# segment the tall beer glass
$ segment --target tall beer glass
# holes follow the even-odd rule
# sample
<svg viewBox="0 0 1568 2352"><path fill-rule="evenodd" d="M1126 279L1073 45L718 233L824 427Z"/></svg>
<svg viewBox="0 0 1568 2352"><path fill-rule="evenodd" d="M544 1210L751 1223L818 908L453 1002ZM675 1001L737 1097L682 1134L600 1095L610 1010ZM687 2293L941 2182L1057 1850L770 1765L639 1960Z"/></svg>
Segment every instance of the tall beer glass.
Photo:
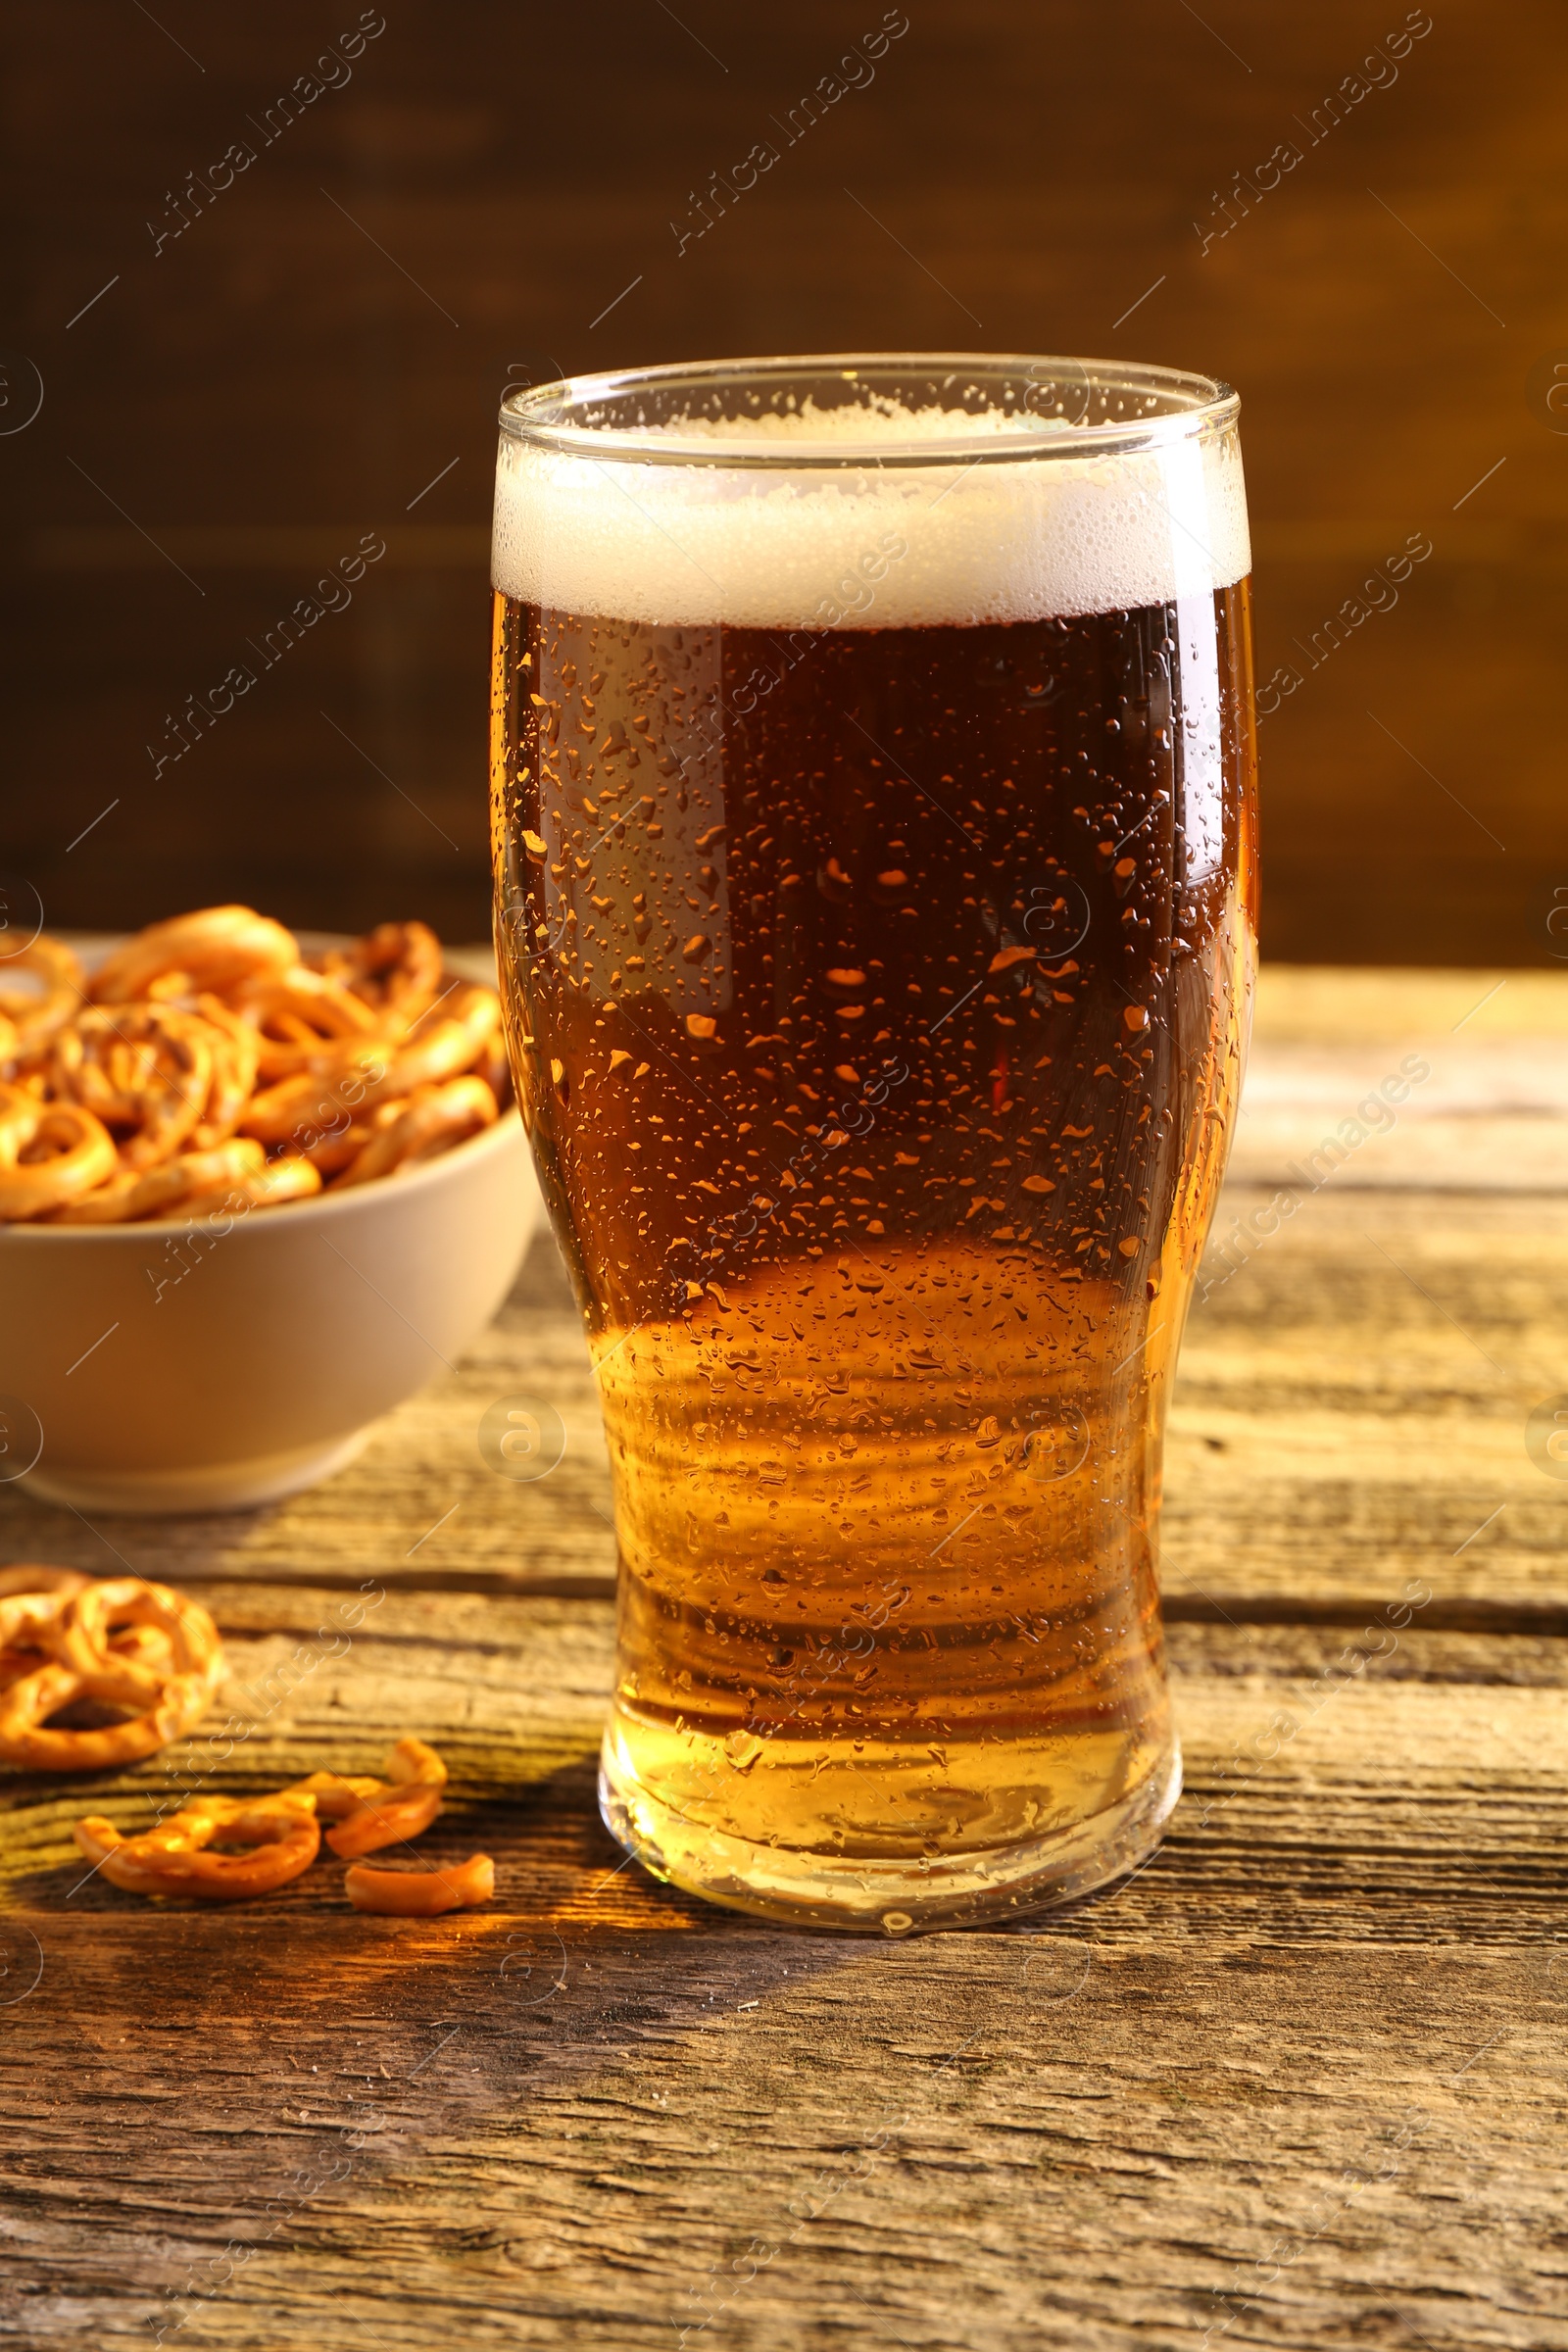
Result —
<svg viewBox="0 0 1568 2352"><path fill-rule="evenodd" d="M1241 1078L1254 959L1255 854L1246 513L1234 392L1166 368L1047 359L922 356L740 361L580 379L517 393L504 404L496 501L493 779L499 943L518 1094L596 1364L613 1475L620 1566L617 1681L602 1764L605 1820L639 1860L680 1886L774 1919L885 1934L1015 1915L1099 1886L1152 1849L1180 1786L1162 1656L1155 1552L1164 1405L1193 1275L1216 1197Z"/></svg>

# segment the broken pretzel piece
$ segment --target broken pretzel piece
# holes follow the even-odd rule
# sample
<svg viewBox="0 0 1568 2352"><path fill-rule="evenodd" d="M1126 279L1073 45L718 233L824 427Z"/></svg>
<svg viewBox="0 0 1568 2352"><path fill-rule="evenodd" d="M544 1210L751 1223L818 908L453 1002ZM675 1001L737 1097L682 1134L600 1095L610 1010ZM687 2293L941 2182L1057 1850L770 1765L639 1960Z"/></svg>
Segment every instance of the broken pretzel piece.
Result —
<svg viewBox="0 0 1568 2352"><path fill-rule="evenodd" d="M353 1863L345 1873L345 1887L352 1906L364 1912L405 1916L432 1916L488 1901L494 1896L495 1873L492 1857L475 1853L465 1862L428 1870L383 1869Z"/></svg>
<svg viewBox="0 0 1568 2352"><path fill-rule="evenodd" d="M442 1809L442 1793L448 1770L436 1752L418 1739L408 1737L399 1741L386 1759L387 1783L356 1784L355 1803L344 1807L336 1799L338 1826L327 1833L327 1844L345 1860L414 1838L429 1826ZM318 1796L318 1811L327 1811Z"/></svg>
<svg viewBox="0 0 1568 2352"><path fill-rule="evenodd" d="M416 1836L439 1812L448 1771L426 1742L406 1736L386 1758L387 1781L321 1771L273 1794L249 1797L197 1796L147 1831L125 1839L106 1817L91 1817L75 1825L75 1843L111 1883L131 1893L232 1901L269 1892L302 1875L320 1848L322 1819L338 1822L328 1840L346 1858ZM83 1654L94 1638L103 1645L102 1661L92 1676L73 1675L71 1663L54 1664L43 1671L129 1699L142 1681L172 1664L180 1649L180 1626L137 1580L118 1580L133 1592L88 1586L81 1592L33 1591L0 1596L0 1665L22 1644L52 1640L68 1661L75 1654L60 1629L72 1618L72 1641ZM349 1871L350 1899L361 1909L427 1916L488 1900L494 1890L494 1864L483 1855L434 1871ZM247 1848L241 1853L213 1851L215 1846ZM0 1690L0 1712L13 1694Z"/></svg>
<svg viewBox="0 0 1568 2352"><path fill-rule="evenodd" d="M285 1794L251 1799L198 1798L148 1832L124 1840L107 1818L91 1817L74 1826L75 1844L109 1881L128 1892L166 1896L181 1895L210 1900L234 1900L267 1893L302 1875L319 1850L320 1831L310 1802ZM241 1853L215 1853L208 1850L214 1840L251 1849Z"/></svg>

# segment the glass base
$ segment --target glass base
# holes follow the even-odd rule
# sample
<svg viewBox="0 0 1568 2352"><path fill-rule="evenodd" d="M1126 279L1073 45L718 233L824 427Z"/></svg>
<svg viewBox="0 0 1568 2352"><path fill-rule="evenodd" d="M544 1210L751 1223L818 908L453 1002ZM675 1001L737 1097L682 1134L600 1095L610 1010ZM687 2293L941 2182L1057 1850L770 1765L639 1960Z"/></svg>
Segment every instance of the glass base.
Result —
<svg viewBox="0 0 1568 2352"><path fill-rule="evenodd" d="M599 1782L601 1815L613 1838L654 1876L710 1901L780 1924L885 1936L1012 1920L1083 1896L1128 1872L1154 1850L1182 1788L1181 1755L1177 1741L1126 1797L1065 1830L1024 1843L922 1858L844 1858L760 1844L705 1827L673 1811L637 1784L618 1780L612 1740L606 1736Z"/></svg>

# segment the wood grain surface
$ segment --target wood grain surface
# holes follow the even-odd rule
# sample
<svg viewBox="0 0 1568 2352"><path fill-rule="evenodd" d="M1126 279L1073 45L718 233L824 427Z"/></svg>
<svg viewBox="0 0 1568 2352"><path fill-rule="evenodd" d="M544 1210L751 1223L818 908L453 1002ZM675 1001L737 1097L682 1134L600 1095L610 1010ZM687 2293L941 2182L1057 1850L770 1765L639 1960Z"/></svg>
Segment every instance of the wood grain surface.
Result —
<svg viewBox="0 0 1568 2352"><path fill-rule="evenodd" d="M1527 1116L1556 1133L1568 982L1471 1016L1477 974L1386 978L1266 974L1250 1101L1307 1135L1338 1132L1373 1062L1419 1053L1433 1076L1231 1271L1211 1252L1182 1363L1167 1475L1167 1637L1187 1787L1158 1854L1118 1887L1032 1924L886 1946L778 1933L687 1900L627 1865L597 1820L594 1760L613 1651L608 1489L585 1355L554 1250L541 1241L504 1316L466 1360L381 1428L361 1461L308 1496L225 1520L85 1522L3 1491L3 1552L176 1576L216 1611L229 1675L204 1730L135 1769L83 1781L13 1780L0 1820L0 2051L9 2062L0 2341L247 2347L710 2346L713 2352L837 2352L842 2345L1189 2352L1235 2345L1568 2352L1562 2228L1568 1831L1568 1491L1524 1450L1527 1413L1568 1382L1568 1206L1563 1186L1385 1183L1369 1160L1482 1087L1482 1061L1414 1109L1480 1020L1499 1071L1522 1037L1548 1072ZM262 1789L319 1767L368 1770L406 1729L435 1740L454 1775L431 1856L495 1855L495 1906L429 1923L353 1913L330 1859L273 1898L220 1912L127 1897L86 1871L69 1832L86 1809L132 1828L174 1791ZM530 1486L491 1475L474 1439L486 1403L521 1393L561 1413L561 1466ZM1279 1190L1249 1179L1227 1191L1215 1242ZM1484 1137L1517 1081L1464 1114ZM1237 1157L1278 1147L1247 1110Z"/></svg>

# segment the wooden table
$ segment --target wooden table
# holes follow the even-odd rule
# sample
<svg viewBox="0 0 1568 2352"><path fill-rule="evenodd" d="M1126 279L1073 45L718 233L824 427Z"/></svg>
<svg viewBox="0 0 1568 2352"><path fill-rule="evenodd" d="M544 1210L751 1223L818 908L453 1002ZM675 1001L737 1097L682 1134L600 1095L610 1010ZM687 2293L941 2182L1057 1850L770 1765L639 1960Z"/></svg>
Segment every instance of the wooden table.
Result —
<svg viewBox="0 0 1568 2352"><path fill-rule="evenodd" d="M220 1708L255 1720L216 1785L264 1788L320 1766L372 1769L393 1734L417 1727L453 1761L457 1799L431 1845L497 1855L495 1907L423 1924L351 1914L332 1871L234 1912L160 1910L86 1879L68 1839L83 1791L30 1779L9 1792L0 2026L11 2062L4 2340L277 2347L679 2345L726 2348L1172 2346L1568 2347L1568 2242L1563 2228L1568 1486L1526 1452L1528 1415L1568 1385L1568 976L1274 971L1264 976L1252 1084L1173 1413L1164 1573L1188 1788L1159 1856L1124 1886L1028 1927L885 1945L775 1932L685 1901L620 1862L594 1812L594 1749L611 1665L613 1538L588 1363L554 1249L541 1241L505 1314L465 1363L385 1424L359 1464L310 1495L234 1519L84 1522L4 1491L4 1553L179 1579L215 1608L233 1669ZM521 1392L561 1412L568 1444L553 1475L521 1486L491 1474L474 1444L484 1406ZM1332 1135L1346 1155L1276 1231L1215 1251ZM1393 1128L1357 1140L1342 1123L1409 1054L1427 1067ZM93 1787L92 1806L132 1822L177 1753Z"/></svg>

